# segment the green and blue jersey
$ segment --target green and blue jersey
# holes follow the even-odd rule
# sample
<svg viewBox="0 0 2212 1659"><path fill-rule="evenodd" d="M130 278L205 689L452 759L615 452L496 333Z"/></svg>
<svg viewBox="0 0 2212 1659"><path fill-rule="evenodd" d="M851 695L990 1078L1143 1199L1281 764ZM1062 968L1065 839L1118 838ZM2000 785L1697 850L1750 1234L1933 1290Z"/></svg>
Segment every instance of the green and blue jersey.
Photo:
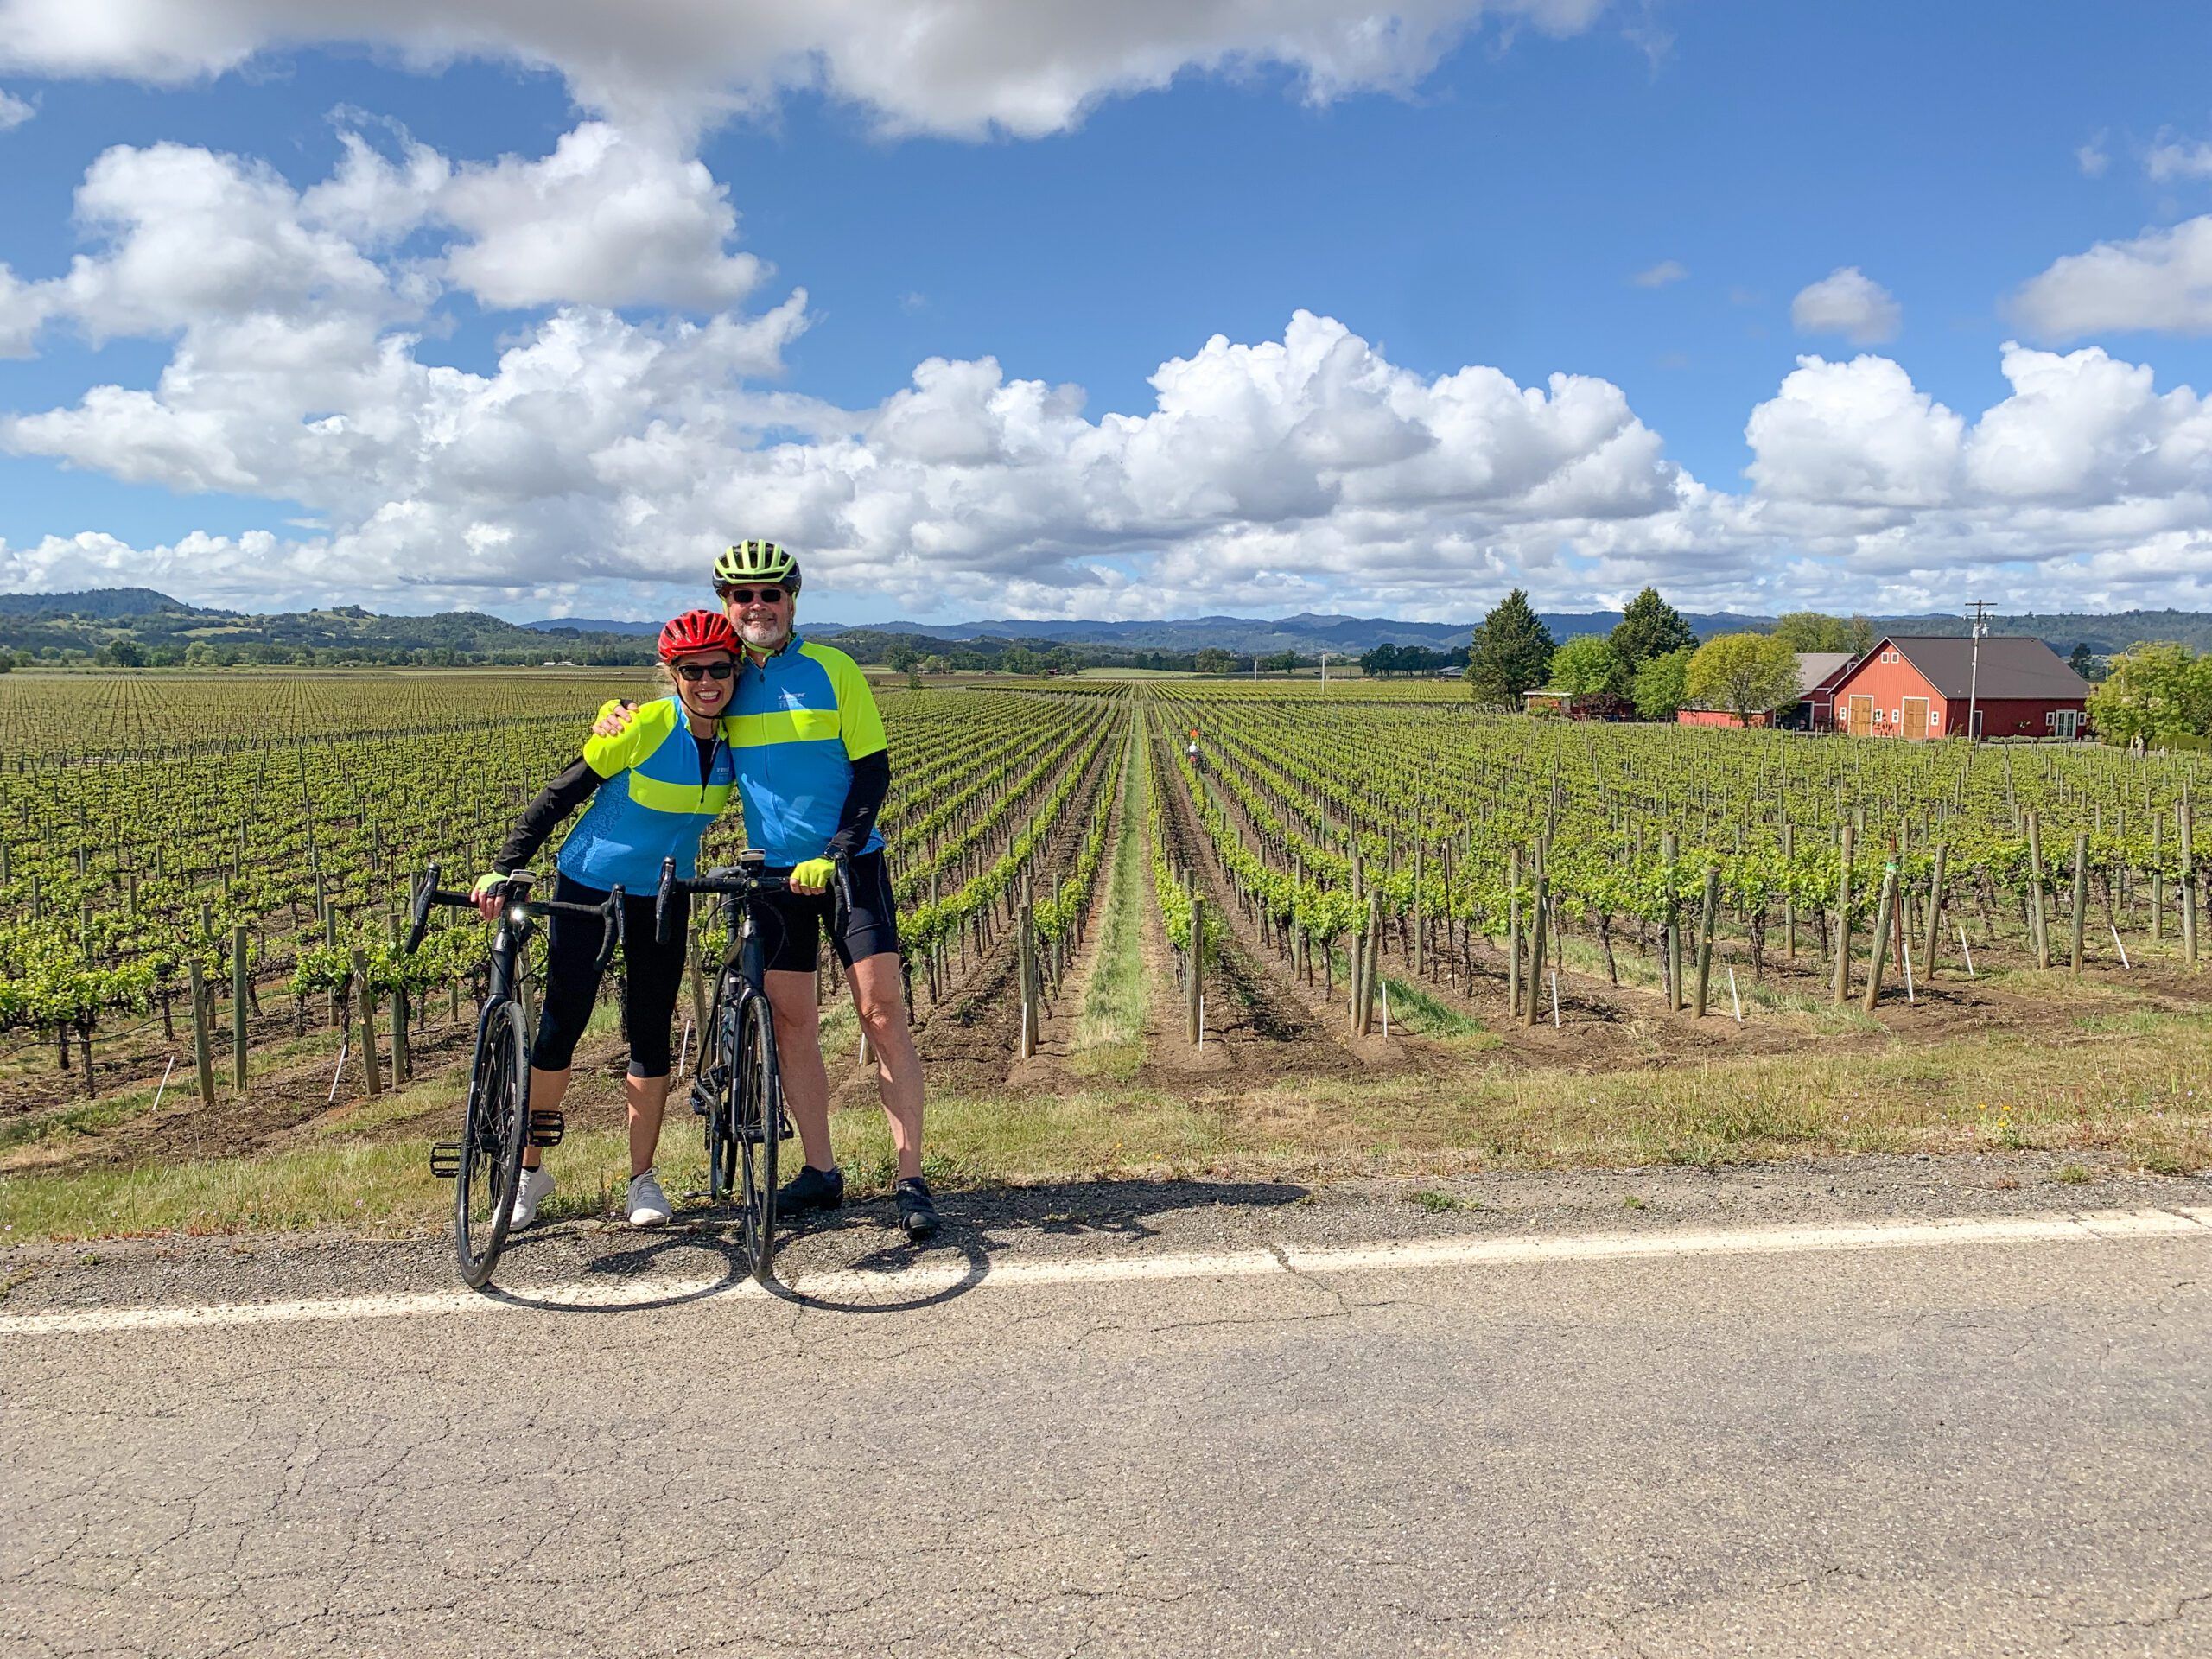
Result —
<svg viewBox="0 0 2212 1659"><path fill-rule="evenodd" d="M885 750L887 741L881 718L865 677L849 657L832 647L797 640L762 662L742 658L723 728L734 752L736 783L743 806L749 845L763 851L770 866L786 867L823 855L838 827L853 777L852 762ZM865 844L851 850L857 855L880 849L883 837L871 830Z"/></svg>

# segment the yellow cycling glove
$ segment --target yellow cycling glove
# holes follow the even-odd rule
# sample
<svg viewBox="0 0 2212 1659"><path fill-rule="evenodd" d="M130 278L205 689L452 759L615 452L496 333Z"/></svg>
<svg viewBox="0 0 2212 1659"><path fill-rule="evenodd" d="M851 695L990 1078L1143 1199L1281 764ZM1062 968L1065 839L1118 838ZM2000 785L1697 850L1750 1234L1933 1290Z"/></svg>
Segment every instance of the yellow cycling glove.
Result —
<svg viewBox="0 0 2212 1659"><path fill-rule="evenodd" d="M791 872L790 881L795 888L814 891L826 890L833 880L836 870L835 861L827 857L820 857L799 862Z"/></svg>
<svg viewBox="0 0 2212 1659"><path fill-rule="evenodd" d="M480 901L493 893L494 889L509 879L506 875L493 872L479 876L473 886L470 897Z"/></svg>

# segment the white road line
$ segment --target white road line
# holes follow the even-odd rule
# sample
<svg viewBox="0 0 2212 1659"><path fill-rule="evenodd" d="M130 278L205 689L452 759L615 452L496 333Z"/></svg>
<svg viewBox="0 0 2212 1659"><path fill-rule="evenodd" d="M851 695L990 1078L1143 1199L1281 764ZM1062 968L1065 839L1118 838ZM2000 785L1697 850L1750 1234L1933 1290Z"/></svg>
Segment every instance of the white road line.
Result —
<svg viewBox="0 0 2212 1659"><path fill-rule="evenodd" d="M1125 1282L1175 1279L1410 1271L1709 1255L1818 1253L2032 1243L2093 1243L2166 1238L2212 1239L2212 1206L1974 1218L1651 1233L1427 1240L1345 1247L1015 1262L982 1268L953 1257L892 1273L836 1269L802 1275L788 1287L799 1295L823 1301L917 1301L954 1290L973 1276L971 1289ZM644 1307L690 1300L764 1297L768 1294L749 1281L702 1278L519 1285L500 1297L454 1289L242 1304L105 1307L0 1317L0 1338L68 1336L456 1314Z"/></svg>

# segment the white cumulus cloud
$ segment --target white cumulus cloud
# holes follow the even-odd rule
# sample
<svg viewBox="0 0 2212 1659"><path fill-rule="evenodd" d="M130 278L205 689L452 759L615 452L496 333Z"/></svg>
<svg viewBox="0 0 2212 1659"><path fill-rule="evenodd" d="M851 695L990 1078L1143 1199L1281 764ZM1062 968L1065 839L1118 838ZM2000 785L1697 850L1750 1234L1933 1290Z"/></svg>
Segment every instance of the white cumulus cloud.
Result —
<svg viewBox="0 0 2212 1659"><path fill-rule="evenodd" d="M1637 287L1657 288L1686 279L1689 273L1686 267L1674 259L1666 259L1635 274L1630 280Z"/></svg>
<svg viewBox="0 0 2212 1659"><path fill-rule="evenodd" d="M2212 180L2212 142L2165 138L2152 147L2145 156L2145 173L2156 183Z"/></svg>
<svg viewBox="0 0 2212 1659"><path fill-rule="evenodd" d="M1855 344L1875 344L1894 338L1901 324L1901 307L1890 293L1855 266L1840 267L1801 290L1791 302L1792 325L1805 334L1838 334Z"/></svg>
<svg viewBox="0 0 2212 1659"><path fill-rule="evenodd" d="M2020 288L2011 300L2012 314L2030 333L2050 339L2070 339L2100 332L2146 330L2188 334L2212 333L2212 214L2123 241L2100 243L2086 252L2063 257Z"/></svg>
<svg viewBox="0 0 2212 1659"><path fill-rule="evenodd" d="M28 101L0 90L0 133L10 131L29 122L35 113L35 107Z"/></svg>
<svg viewBox="0 0 2212 1659"><path fill-rule="evenodd" d="M1338 0L939 0L925 7L889 0L204 0L192 5L87 3L83 0L10 0L0 9L0 69L55 75L117 75L175 83L234 69L261 53L329 44L370 44L425 68L465 56L504 60L561 73L585 105L636 125L655 118L696 118L770 102L788 88L817 87L871 110L887 130L975 135L995 129L1029 136L1067 129L1101 99L1164 86L1179 73L1278 65L1297 75L1308 98L1323 101L1357 89L1402 90L1416 82L1461 36L1489 18L1564 35L1588 29L1608 0L1399 0L1393 5L1344 5Z"/></svg>

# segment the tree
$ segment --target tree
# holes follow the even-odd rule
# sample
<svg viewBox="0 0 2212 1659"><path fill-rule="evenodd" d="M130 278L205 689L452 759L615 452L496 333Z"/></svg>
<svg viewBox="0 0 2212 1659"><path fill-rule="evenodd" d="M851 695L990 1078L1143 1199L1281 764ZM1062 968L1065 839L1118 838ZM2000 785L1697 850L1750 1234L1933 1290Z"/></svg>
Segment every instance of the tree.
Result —
<svg viewBox="0 0 2212 1659"><path fill-rule="evenodd" d="M12 653L3 649L0 649L0 674L10 672L16 665L16 660Z"/></svg>
<svg viewBox="0 0 2212 1659"><path fill-rule="evenodd" d="M2095 664L2095 654L2087 642L2077 642L2069 654L2068 665L2084 680L2091 679Z"/></svg>
<svg viewBox="0 0 2212 1659"><path fill-rule="evenodd" d="M1630 682L1629 669L1614 645L1605 636L1592 634L1573 637L1557 649L1551 659L1548 689L1580 696L1624 692Z"/></svg>
<svg viewBox="0 0 2212 1659"><path fill-rule="evenodd" d="M1672 721L1688 699L1686 679L1688 665L1695 652L1695 647L1684 646L1649 659L1635 671L1631 690L1639 717L1649 721Z"/></svg>
<svg viewBox="0 0 2212 1659"><path fill-rule="evenodd" d="M2090 688L2086 706L2099 734L2107 741L2120 743L2212 732L2212 652L2202 656L2178 643L2138 643L2111 660L2106 679Z"/></svg>
<svg viewBox="0 0 2212 1659"><path fill-rule="evenodd" d="M925 675L941 675L950 671L951 664L942 653L931 653L923 657L918 665L919 671Z"/></svg>
<svg viewBox="0 0 2212 1659"><path fill-rule="evenodd" d="M1546 683L1555 642L1529 604L1525 590L1516 588L1486 617L1473 636L1466 677L1475 701L1484 704L1517 706L1523 693Z"/></svg>
<svg viewBox="0 0 2212 1659"><path fill-rule="evenodd" d="M1846 652L1861 656L1873 648L1877 637L1870 620L1858 615L1848 620L1814 611L1801 611L1786 613L1777 620L1773 637L1787 641L1792 650L1802 652Z"/></svg>
<svg viewBox="0 0 2212 1659"><path fill-rule="evenodd" d="M1684 686L1691 699L1704 705L1733 711L1742 725L1750 726L1752 715L1770 712L1777 717L1796 704L1798 688L1796 650L1778 634L1742 632L1716 636L1699 647L1688 663Z"/></svg>
<svg viewBox="0 0 2212 1659"><path fill-rule="evenodd" d="M891 646L885 655L885 663L895 671L904 673L912 671L920 658L920 654L910 643L901 640Z"/></svg>
<svg viewBox="0 0 2212 1659"><path fill-rule="evenodd" d="M1232 671L1236 665L1236 658L1228 651L1218 648L1209 648L1196 653L1196 671L1202 674L1221 674Z"/></svg>
<svg viewBox="0 0 2212 1659"><path fill-rule="evenodd" d="M1289 673L1298 668L1299 659L1295 651L1286 650L1263 657L1262 665L1264 671L1274 673Z"/></svg>
<svg viewBox="0 0 2212 1659"><path fill-rule="evenodd" d="M1042 666L1042 659L1037 652L1024 645L1011 645L1007 648L1001 659L1001 666L1009 674L1029 675L1037 673Z"/></svg>
<svg viewBox="0 0 2212 1659"><path fill-rule="evenodd" d="M1397 671L1401 665L1401 648L1395 644L1384 643L1373 647L1360 655L1358 660L1363 674L1376 677L1384 677Z"/></svg>
<svg viewBox="0 0 2212 1659"><path fill-rule="evenodd" d="M1655 587L1647 586L1625 607L1624 620L1612 629L1609 640L1628 675L1649 659L1687 646L1694 649L1698 643L1694 632L1684 618L1661 597Z"/></svg>

